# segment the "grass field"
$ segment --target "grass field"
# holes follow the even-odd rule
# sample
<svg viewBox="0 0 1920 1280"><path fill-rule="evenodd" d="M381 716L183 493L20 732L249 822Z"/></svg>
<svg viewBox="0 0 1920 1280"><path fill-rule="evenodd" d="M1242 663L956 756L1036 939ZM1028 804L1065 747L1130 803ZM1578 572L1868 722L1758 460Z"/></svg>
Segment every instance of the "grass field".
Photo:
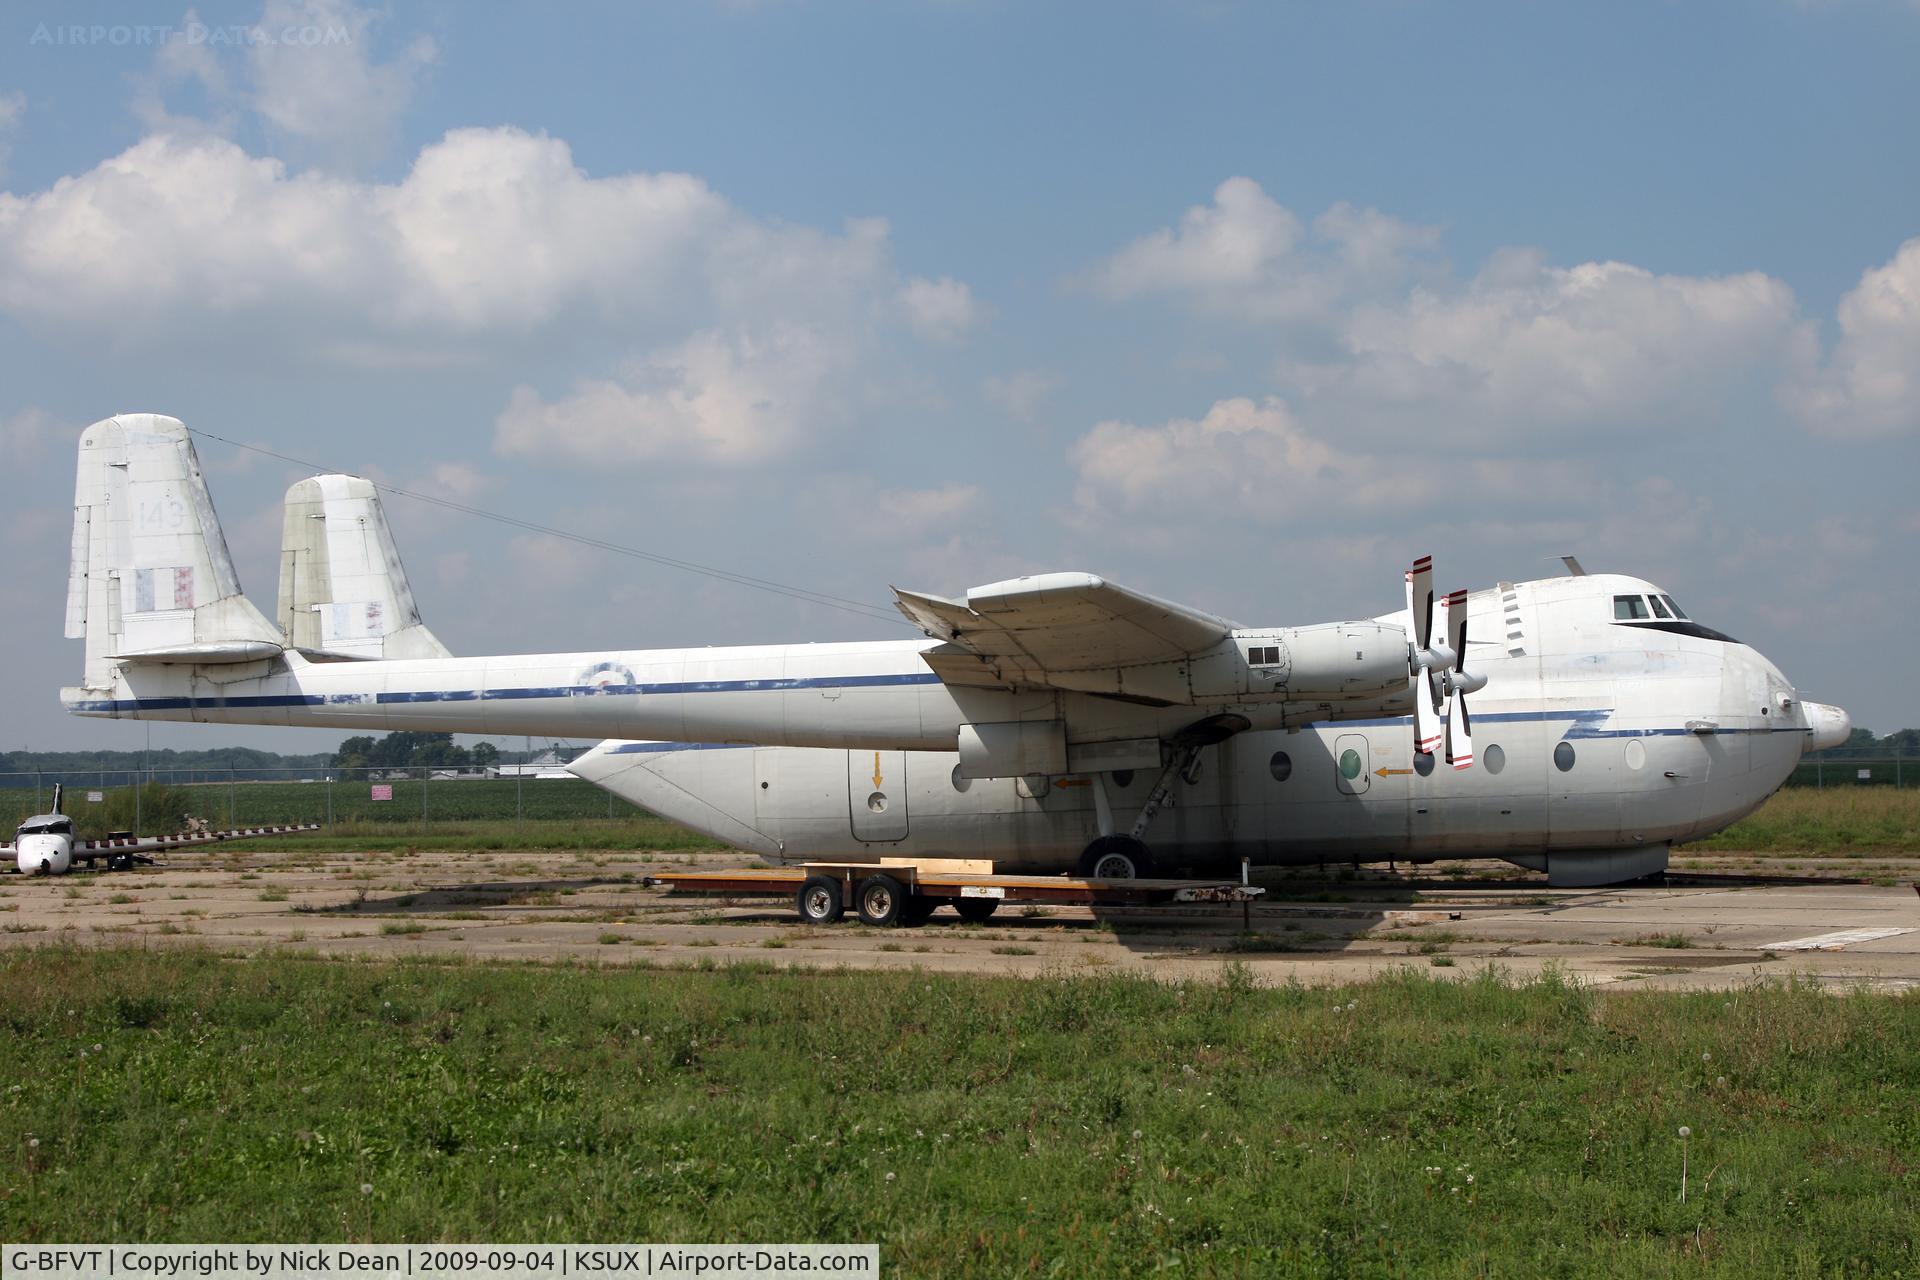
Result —
<svg viewBox="0 0 1920 1280"><path fill-rule="evenodd" d="M1779 790L1755 813L1718 835L1686 847L1691 851L1748 851L1760 853L1811 853L1840 856L1920 852L1920 790L1896 790L1889 788L1848 787L1819 790L1796 788Z"/></svg>
<svg viewBox="0 0 1920 1280"><path fill-rule="evenodd" d="M1553 980L1517 987L1490 975L1452 984L1413 973L1343 989L1255 989L1232 967L1221 982L1181 985L1101 977L1002 980L913 973L549 969L40 948L1 956L0 1237L12 1240L880 1240L887 1274L921 1276L1196 1274L1644 1275L1903 1274L1920 1251L1920 999L1762 986L1731 994L1598 996Z"/></svg>

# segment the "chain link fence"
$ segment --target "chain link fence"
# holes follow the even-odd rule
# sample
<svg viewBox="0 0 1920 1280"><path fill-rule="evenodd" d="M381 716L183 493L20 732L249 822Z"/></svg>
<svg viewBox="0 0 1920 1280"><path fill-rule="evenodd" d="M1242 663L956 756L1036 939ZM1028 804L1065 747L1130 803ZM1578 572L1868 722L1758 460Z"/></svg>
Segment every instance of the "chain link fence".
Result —
<svg viewBox="0 0 1920 1280"><path fill-rule="evenodd" d="M487 771L431 767L394 768L301 770L111 769L0 773L0 829L10 834L22 819L49 810L54 785L64 785L63 810L84 826L90 811L111 812L138 829L143 784L152 783L184 793L187 813L215 830L279 824L317 823L327 827L360 823L555 822L608 822L652 815L586 781L571 777L500 776Z"/></svg>
<svg viewBox="0 0 1920 1280"><path fill-rule="evenodd" d="M1833 787L1899 787L1920 786L1920 758L1892 756L1832 758L1824 754L1801 762L1788 782L1789 786L1822 788Z"/></svg>

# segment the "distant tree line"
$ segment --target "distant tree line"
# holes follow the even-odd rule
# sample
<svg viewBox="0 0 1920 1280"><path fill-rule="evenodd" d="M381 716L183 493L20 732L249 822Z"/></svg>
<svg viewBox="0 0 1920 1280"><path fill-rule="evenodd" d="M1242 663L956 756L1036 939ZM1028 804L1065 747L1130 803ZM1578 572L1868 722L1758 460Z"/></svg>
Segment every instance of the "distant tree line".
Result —
<svg viewBox="0 0 1920 1280"><path fill-rule="evenodd" d="M452 733L393 731L377 739L371 736L357 736L344 739L330 761L331 766L346 769L424 767L493 766L501 760L501 753L494 743L483 741L471 748L455 745Z"/></svg>
<svg viewBox="0 0 1920 1280"><path fill-rule="evenodd" d="M20 751L0 754L0 773L84 774L91 771L124 772L151 768L155 772L198 770L232 772L244 777L255 770L280 774L289 769L312 769L324 767L331 758L328 754L284 755L248 748L230 747L199 750L68 751L58 752Z"/></svg>

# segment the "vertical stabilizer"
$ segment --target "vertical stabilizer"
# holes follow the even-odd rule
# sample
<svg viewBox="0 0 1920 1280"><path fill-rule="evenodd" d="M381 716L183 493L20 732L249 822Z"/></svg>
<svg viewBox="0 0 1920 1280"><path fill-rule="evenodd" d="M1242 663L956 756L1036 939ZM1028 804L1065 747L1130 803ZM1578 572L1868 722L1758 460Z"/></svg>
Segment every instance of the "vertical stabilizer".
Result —
<svg viewBox="0 0 1920 1280"><path fill-rule="evenodd" d="M123 414L94 424L83 433L79 445L66 635L86 640L85 688L111 688L116 662L229 663L271 657L284 649L282 634L243 596L188 431L178 419L152 414Z"/></svg>
<svg viewBox="0 0 1920 1280"><path fill-rule="evenodd" d="M450 653L422 622L375 486L363 477L322 475L298 482L288 489L285 502L277 619L294 648L320 655L377 659L448 657Z"/></svg>

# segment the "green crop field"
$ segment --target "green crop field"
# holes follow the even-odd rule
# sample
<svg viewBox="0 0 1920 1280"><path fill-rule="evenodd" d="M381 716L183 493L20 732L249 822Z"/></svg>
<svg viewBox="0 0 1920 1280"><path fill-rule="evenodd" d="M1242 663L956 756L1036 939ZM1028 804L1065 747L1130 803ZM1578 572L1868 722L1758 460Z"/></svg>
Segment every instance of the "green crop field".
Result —
<svg viewBox="0 0 1920 1280"><path fill-rule="evenodd" d="M1920 995L1835 995L1788 984L1714 993L1597 995L1553 979L1516 985L1493 973L1452 983L1409 972L1355 987L1258 989L1233 965L1215 982L1175 984L1102 976L1021 980L897 972L547 968L49 948L0 955L0 1237L12 1240L438 1240L879 1241L888 1275L1320 1274L1521 1276L1910 1274L1920 1243Z"/></svg>

